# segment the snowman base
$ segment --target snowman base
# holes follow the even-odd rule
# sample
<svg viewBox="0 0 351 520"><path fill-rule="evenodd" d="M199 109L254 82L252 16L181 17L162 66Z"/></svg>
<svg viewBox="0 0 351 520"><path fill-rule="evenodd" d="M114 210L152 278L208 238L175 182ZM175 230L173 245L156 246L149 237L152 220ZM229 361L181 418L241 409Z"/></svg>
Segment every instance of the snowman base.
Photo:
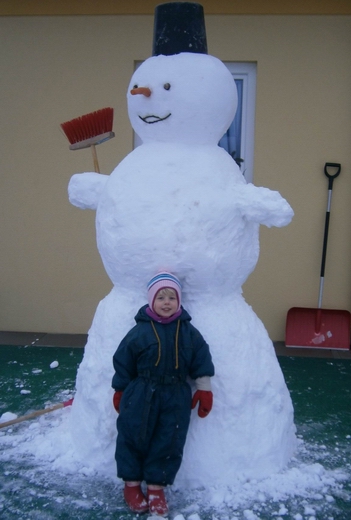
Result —
<svg viewBox="0 0 351 520"><path fill-rule="evenodd" d="M237 294L226 298L220 295L221 307L214 295L210 305L207 298L194 302L184 302L184 307L189 309L194 325L199 329L210 346L216 372L212 380L214 403L211 413L203 419L193 410L182 464L175 481L175 487L182 490L201 488L210 485L230 486L240 479L262 479L286 467L296 447L295 429L291 399L272 344L262 323L241 295ZM110 386L111 360L117 345L117 338L123 336L132 325L129 321L137 305L127 292L114 288L98 307L90 333L83 360L79 368L77 380L77 391L70 419L70 428L75 447L75 456L99 473L102 469L112 475L115 471L114 453L116 434L116 414L112 405L113 392ZM109 320L112 314L124 319Z"/></svg>

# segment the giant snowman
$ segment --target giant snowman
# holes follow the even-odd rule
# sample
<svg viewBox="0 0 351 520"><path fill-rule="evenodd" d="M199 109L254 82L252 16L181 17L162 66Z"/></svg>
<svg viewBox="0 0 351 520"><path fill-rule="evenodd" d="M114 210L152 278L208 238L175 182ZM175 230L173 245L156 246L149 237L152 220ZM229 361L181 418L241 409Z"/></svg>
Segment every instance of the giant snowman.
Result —
<svg viewBox="0 0 351 520"><path fill-rule="evenodd" d="M183 303L210 346L216 370L213 380L214 407L207 419L200 419L194 410L185 450L183 464L175 482L181 487L231 484L238 478L263 478L287 466L296 445L292 403L271 342L263 325L243 297L241 287L257 263L259 252L259 226L286 226L294 213L279 193L247 183L231 155L216 145L233 120L237 102L236 88L232 77L222 62L206 53L206 35L197 25L204 25L202 6L191 3L173 3L157 6L155 19L154 54L137 69L130 82L127 97L130 122L144 144L132 151L108 176L89 172L73 175L69 185L69 201L80 208L96 210L96 231L98 248L106 270L113 283L113 289L98 305L76 381L77 390L69 420L73 448L70 454L92 469L114 474L115 466L116 413L112 405L112 356L121 339L134 324L134 315L146 301L146 283L159 270L170 271L179 277L183 286Z"/></svg>

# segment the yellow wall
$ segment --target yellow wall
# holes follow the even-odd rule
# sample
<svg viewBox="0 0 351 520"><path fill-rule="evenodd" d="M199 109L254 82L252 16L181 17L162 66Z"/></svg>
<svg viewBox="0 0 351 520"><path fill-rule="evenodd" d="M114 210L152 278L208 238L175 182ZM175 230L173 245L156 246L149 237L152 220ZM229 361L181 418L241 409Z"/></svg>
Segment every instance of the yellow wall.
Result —
<svg viewBox="0 0 351 520"><path fill-rule="evenodd" d="M115 108L114 129L117 137L97 148L102 172L109 173L132 148L132 133L127 114L125 93L136 60L146 59L151 53L153 19L151 15L60 16L0 16L1 71L0 182L1 231L0 330L87 333L98 302L109 292L110 286L95 245L94 212L80 210L70 205L67 198L67 185L72 173L92 170L90 150L71 152L59 124L72 118L109 105ZM254 183L281 191L297 212L292 224L284 229L262 229L260 262L244 288L245 297L263 321L273 340L283 340L286 311L294 305L315 306L318 298L320 262L327 194L327 181L323 174L324 162L340 162L343 170L334 187L324 298L324 307L351 309L350 272L351 245L349 240L351 175L351 70L349 64L351 52L351 16L310 15L306 16L206 15L209 52L225 61L257 61L257 92Z"/></svg>
<svg viewBox="0 0 351 520"><path fill-rule="evenodd" d="M167 2L160 0L107 0L25 0L0 0L0 15L106 15L115 14L119 15L130 14L153 14L156 5ZM349 0L230 0L200 0L207 14L316 14L351 14L351 5Z"/></svg>

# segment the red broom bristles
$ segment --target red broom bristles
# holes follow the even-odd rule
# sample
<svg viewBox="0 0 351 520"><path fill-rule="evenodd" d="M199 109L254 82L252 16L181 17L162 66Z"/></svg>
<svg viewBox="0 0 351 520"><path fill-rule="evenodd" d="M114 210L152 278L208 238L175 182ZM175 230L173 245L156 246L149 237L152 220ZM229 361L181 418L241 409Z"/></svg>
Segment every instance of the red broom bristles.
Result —
<svg viewBox="0 0 351 520"><path fill-rule="evenodd" d="M61 124L61 127L65 134L71 144L77 143L112 131L113 121L113 108L107 107L79 117Z"/></svg>

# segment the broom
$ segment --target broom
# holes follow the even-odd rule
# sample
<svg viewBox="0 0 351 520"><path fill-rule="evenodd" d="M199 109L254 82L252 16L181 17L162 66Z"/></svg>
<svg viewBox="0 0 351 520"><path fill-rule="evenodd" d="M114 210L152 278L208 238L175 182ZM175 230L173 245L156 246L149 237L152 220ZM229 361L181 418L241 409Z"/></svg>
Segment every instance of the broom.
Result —
<svg viewBox="0 0 351 520"><path fill-rule="evenodd" d="M76 150L90 147L92 151L95 172L100 173L96 150L95 146L108 140L115 136L114 132L112 131L113 121L113 108L108 107L79 117L61 124L60 126L68 139L70 143L70 150Z"/></svg>
<svg viewBox="0 0 351 520"><path fill-rule="evenodd" d="M10 420L5 422L0 423L0 428L2 428L15 424L28 420L59 409L69 406L71 406L73 402L73 398L65 402L61 403L60 403L44 409L35 411L31 413Z"/></svg>

